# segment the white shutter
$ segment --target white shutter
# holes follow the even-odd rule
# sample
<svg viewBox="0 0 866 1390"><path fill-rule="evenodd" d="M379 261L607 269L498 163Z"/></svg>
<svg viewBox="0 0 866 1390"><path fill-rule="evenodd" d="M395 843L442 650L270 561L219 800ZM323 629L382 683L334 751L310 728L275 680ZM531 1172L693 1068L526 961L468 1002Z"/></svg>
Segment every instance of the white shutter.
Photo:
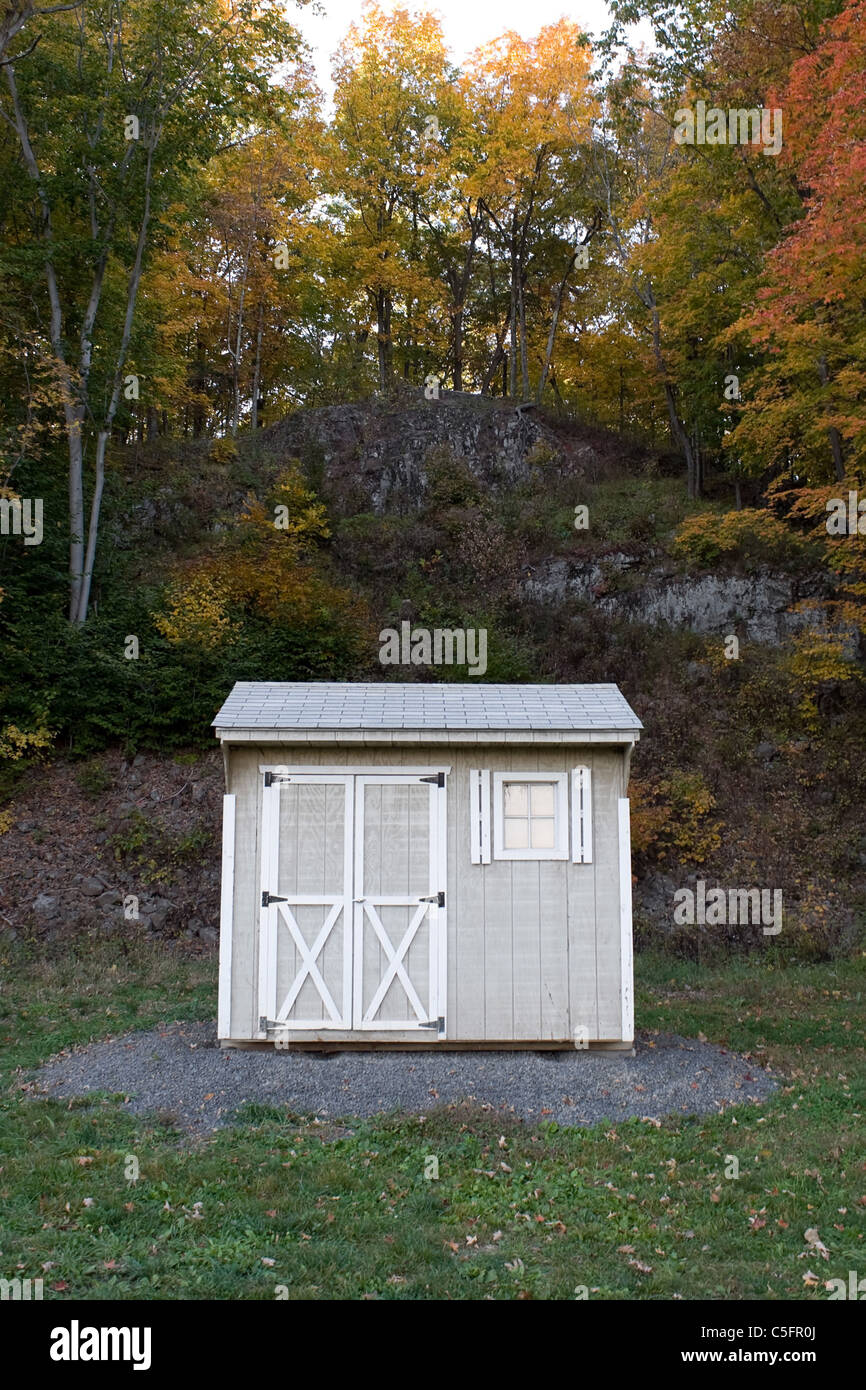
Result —
<svg viewBox="0 0 866 1390"><path fill-rule="evenodd" d="M471 863L476 864L487 864L491 863L490 844L490 770L471 769L470 774L470 811Z"/></svg>
<svg viewBox="0 0 866 1390"><path fill-rule="evenodd" d="M592 863L592 793L591 770L588 766L579 766L572 770L572 863Z"/></svg>

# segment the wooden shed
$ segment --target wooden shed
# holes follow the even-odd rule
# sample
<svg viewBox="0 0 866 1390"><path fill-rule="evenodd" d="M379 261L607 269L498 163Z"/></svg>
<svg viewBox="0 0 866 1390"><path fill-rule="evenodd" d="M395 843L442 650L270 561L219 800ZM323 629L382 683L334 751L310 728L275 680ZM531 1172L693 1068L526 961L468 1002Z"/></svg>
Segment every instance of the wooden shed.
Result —
<svg viewBox="0 0 866 1390"><path fill-rule="evenodd" d="M237 683L214 722L225 764L218 1034L223 1045L356 1045L631 1048L633 1038L631 874L628 785L630 756L642 725L615 685Z"/></svg>

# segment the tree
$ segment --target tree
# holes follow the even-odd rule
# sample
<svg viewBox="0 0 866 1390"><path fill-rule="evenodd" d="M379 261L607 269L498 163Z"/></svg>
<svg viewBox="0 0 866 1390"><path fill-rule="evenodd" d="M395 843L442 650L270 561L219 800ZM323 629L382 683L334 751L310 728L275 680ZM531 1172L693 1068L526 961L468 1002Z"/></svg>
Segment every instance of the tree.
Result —
<svg viewBox="0 0 866 1390"><path fill-rule="evenodd" d="M798 475L821 481L829 469L838 483L866 462L866 252L861 231L866 215L866 114L863 101L863 73L866 60L866 3L854 0L825 24L816 47L795 62L782 102L787 124L782 160L805 194L805 213L768 254L756 304L745 310L735 329L765 356L750 407L734 433L733 442L760 465L795 468Z"/></svg>
<svg viewBox="0 0 866 1390"><path fill-rule="evenodd" d="M475 172L467 179L466 190L476 196L496 234L497 249L506 258L508 270L507 332L509 344L509 395L517 394L518 361L523 397L529 397L530 387L527 323L527 274L533 243L542 222L552 211L561 161L577 140L588 140L595 102L588 81L590 53L579 25L563 20L542 29L536 39L527 41L512 31L473 54L462 78L465 98L483 145L483 156Z"/></svg>
<svg viewBox="0 0 866 1390"><path fill-rule="evenodd" d="M242 124L275 99L266 79L270 68L296 51L296 35L268 2L255 10L223 0L82 0L78 15L52 15L46 37L22 65L13 54L4 67L8 96L5 120L14 128L31 193L16 191L39 242L47 303L46 337L61 380L69 465L69 619L79 625L87 618L105 476L105 453L124 390L134 389L125 376L141 278L157 230L195 170ZM93 446L93 480L87 519L85 515L85 470L89 445Z"/></svg>

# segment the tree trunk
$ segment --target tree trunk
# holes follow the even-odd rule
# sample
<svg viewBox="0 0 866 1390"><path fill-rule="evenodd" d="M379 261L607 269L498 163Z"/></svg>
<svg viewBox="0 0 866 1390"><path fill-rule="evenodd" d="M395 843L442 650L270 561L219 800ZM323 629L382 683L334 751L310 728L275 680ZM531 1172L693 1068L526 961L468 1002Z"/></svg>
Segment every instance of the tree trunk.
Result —
<svg viewBox="0 0 866 1390"><path fill-rule="evenodd" d="M517 382L518 348L518 290L516 260L516 253L512 250L510 301L509 340L510 344L509 359L509 388L507 393L513 400L516 396Z"/></svg>
<svg viewBox="0 0 866 1390"><path fill-rule="evenodd" d="M104 463L106 446L110 437L119 401L143 265L143 259L150 223L154 151L159 137L159 130L154 126L149 141L144 186L144 201L134 260L127 284L126 308L121 340L115 360L112 393L108 407L98 432L96 450L96 472L87 539L87 547L77 606L72 621L81 626L86 621L94 566L104 480Z"/></svg>
<svg viewBox="0 0 866 1390"><path fill-rule="evenodd" d="M519 289L520 344L521 362L521 379L523 400L529 400L529 384L528 353L526 327L525 299L523 278L521 278Z"/></svg>
<svg viewBox="0 0 866 1390"><path fill-rule="evenodd" d="M391 338L392 303L389 293L379 290L376 297L377 313L377 342L380 388L384 393L391 385L393 356Z"/></svg>
<svg viewBox="0 0 866 1390"><path fill-rule="evenodd" d="M845 479L845 468L841 436L836 426L828 426L826 431L830 445L834 468L835 479L838 483ZM826 387L829 383L829 374L826 359L822 354L817 363L819 376L822 386Z"/></svg>
<svg viewBox="0 0 866 1390"><path fill-rule="evenodd" d="M558 286L555 298L552 319L546 347L545 357L536 397L537 404L541 405L553 355L554 347L566 286L575 263L576 253L571 258L569 265Z"/></svg>
<svg viewBox="0 0 866 1390"><path fill-rule="evenodd" d="M453 389L457 392L463 391L463 322L464 308L462 304L456 308L454 315L453 344Z"/></svg>
<svg viewBox="0 0 866 1390"><path fill-rule="evenodd" d="M256 345L252 389L252 409L251 424L254 432L258 427L259 399L261 372L264 308L263 301L260 301L257 321L256 336Z"/></svg>

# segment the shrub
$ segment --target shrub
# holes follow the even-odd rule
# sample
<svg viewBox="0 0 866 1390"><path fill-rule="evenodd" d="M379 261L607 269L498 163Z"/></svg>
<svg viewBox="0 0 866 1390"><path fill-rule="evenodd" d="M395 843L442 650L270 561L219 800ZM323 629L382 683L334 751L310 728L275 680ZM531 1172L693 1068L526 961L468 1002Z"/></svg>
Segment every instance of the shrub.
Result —
<svg viewBox="0 0 866 1390"><path fill-rule="evenodd" d="M815 733L821 726L821 699L833 689L848 684L863 684L864 673L846 653L844 641L840 635L832 632L811 629L795 635L781 663L783 676L787 676L791 695L796 702L798 714L807 729Z"/></svg>
<svg viewBox="0 0 866 1390"><path fill-rule="evenodd" d="M236 441L231 436L223 436L212 441L209 448L209 457L212 462L221 465L227 465L236 461L238 456Z"/></svg>
<svg viewBox="0 0 866 1390"><path fill-rule="evenodd" d="M715 801L700 772L675 771L671 776L653 782L633 778L630 785L632 844L634 854L655 863L703 864L721 845L721 824L712 817Z"/></svg>
<svg viewBox="0 0 866 1390"><path fill-rule="evenodd" d="M789 565L818 559L812 544L787 526L769 510L755 508L721 514L706 512L691 515L681 523L674 541L674 553L687 562L699 568L711 568L722 559L751 566L769 564Z"/></svg>
<svg viewBox="0 0 866 1390"><path fill-rule="evenodd" d="M457 455L446 445L438 445L430 448L425 457L425 470L427 478L427 502L431 509L472 506L480 501L481 491L478 483L473 475L465 458Z"/></svg>

